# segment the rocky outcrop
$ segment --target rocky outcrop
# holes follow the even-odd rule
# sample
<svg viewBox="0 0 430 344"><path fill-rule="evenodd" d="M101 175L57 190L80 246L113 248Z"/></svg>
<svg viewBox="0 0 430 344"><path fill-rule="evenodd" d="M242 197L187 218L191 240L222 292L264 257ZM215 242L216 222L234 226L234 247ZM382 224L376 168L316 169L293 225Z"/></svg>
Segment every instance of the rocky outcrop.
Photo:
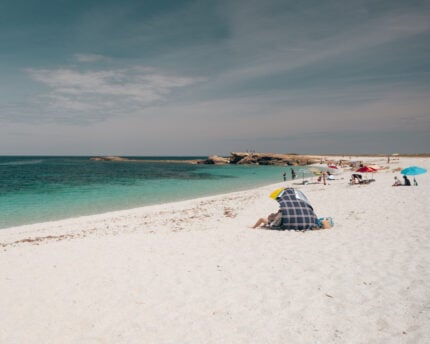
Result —
<svg viewBox="0 0 430 344"><path fill-rule="evenodd" d="M319 159L314 157L301 155L291 154L263 153L234 152L232 152L229 157L211 156L207 159L200 162L202 164L244 164L267 165L279 165L283 166L288 165L294 166L311 164L319 162Z"/></svg>
<svg viewBox="0 0 430 344"><path fill-rule="evenodd" d="M291 154L264 153L254 153L236 152L232 152L230 156L230 164L247 164L270 165L289 165L293 166L302 165L307 165L319 162L319 159L310 156Z"/></svg>
<svg viewBox="0 0 430 344"><path fill-rule="evenodd" d="M179 163L202 164L212 164L216 165L229 164L244 164L267 165L278 165L283 166L287 165L291 166L306 165L320 162L320 158L304 155L288 154L266 153L232 152L229 157L223 157L215 155L211 156L204 160L140 160L131 159L115 156L109 156L93 157L89 160L95 161L118 162L135 162L148 163L152 162L163 163Z"/></svg>
<svg viewBox="0 0 430 344"><path fill-rule="evenodd" d="M92 161L111 161L118 162L129 161L133 161L131 160L126 158L115 156L102 156L100 157L93 157L89 159Z"/></svg>
<svg viewBox="0 0 430 344"><path fill-rule="evenodd" d="M211 156L209 156L206 160L199 162L202 164L216 164L214 165L228 164L230 163L230 159L228 158L222 157L215 155Z"/></svg>

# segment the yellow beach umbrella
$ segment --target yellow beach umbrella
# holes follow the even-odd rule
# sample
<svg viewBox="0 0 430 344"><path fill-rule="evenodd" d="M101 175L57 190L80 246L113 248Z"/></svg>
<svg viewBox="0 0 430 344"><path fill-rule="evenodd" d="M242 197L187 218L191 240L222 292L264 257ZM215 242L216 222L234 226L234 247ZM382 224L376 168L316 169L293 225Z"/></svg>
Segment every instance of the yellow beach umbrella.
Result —
<svg viewBox="0 0 430 344"><path fill-rule="evenodd" d="M279 188L275 190L268 196L271 198L275 200L284 189L285 188Z"/></svg>

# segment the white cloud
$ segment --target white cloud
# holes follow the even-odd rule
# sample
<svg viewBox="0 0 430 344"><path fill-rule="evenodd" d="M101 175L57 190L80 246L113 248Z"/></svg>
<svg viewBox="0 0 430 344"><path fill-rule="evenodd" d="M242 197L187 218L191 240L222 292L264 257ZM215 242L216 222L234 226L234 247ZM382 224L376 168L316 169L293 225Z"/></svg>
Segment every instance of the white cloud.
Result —
<svg viewBox="0 0 430 344"><path fill-rule="evenodd" d="M44 104L52 111L66 117L72 116L75 120L81 118L91 122L92 118L97 120L121 114L128 114L151 105L157 102L165 102L170 94L176 89L192 85L203 80L200 78L196 78L168 75L156 71L150 68L140 66L127 68L98 71L84 71L68 68L51 70L47 69L27 69L26 71L32 79L43 84L48 87L48 91L39 96L40 104Z"/></svg>

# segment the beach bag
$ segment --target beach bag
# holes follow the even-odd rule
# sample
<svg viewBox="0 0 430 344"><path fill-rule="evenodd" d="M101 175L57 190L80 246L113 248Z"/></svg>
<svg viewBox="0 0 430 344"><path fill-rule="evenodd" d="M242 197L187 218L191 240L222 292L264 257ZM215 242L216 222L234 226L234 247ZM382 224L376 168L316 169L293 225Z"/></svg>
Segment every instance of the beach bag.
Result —
<svg viewBox="0 0 430 344"><path fill-rule="evenodd" d="M319 218L318 221L318 226L323 229L329 229L333 227L334 226L334 222L332 218L333 217L325 217L323 218Z"/></svg>

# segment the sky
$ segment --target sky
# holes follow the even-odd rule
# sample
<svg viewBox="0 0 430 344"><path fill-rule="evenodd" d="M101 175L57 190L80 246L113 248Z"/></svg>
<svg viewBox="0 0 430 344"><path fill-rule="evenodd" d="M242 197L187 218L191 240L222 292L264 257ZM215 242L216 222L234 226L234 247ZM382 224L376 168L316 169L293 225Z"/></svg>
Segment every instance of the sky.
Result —
<svg viewBox="0 0 430 344"><path fill-rule="evenodd" d="M168 0L1 0L0 5L0 155L192 155L205 156L214 154L227 155L233 151L247 151L309 154L430 153L430 1L402 0L299 0L200 0L196 1Z"/></svg>

